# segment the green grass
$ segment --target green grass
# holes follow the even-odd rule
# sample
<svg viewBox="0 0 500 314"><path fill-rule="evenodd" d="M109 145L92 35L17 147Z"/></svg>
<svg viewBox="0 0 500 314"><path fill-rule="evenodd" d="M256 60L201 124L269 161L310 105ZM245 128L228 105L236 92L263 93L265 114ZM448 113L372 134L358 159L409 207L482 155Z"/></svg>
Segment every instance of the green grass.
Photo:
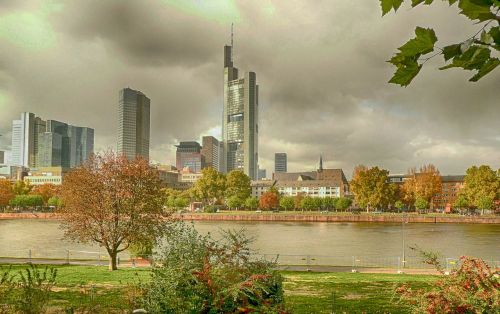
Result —
<svg viewBox="0 0 500 314"><path fill-rule="evenodd" d="M428 288L438 277L426 275L371 274L355 273L329 273L291 272L287 271L282 273L285 279L284 285L287 305L293 313L329 313L333 311L337 313L403 313L407 312L403 304L398 304L393 292L395 285L405 283L416 288ZM50 304L51 309L60 311L69 307L81 308L82 306L91 307L99 303L99 308L93 308L93 312L112 313L127 309L129 305L127 295L132 285L140 280L144 281L149 279L149 269L145 268L136 269L128 268L110 272L106 267L86 266L55 266L58 272L57 279L57 287L52 293ZM17 271L24 269L26 265L13 265L10 270ZM11 266L0 265L0 273Z"/></svg>

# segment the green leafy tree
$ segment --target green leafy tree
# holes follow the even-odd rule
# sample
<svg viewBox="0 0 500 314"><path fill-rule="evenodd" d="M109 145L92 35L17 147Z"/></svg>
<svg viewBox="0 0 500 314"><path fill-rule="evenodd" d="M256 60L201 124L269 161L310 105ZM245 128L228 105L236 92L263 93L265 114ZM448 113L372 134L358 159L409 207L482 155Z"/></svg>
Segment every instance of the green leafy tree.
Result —
<svg viewBox="0 0 500 314"><path fill-rule="evenodd" d="M500 64L500 60L495 56L500 50L500 14L500 2L496 0L445 0L451 5L458 4L461 14L465 16L480 26L476 34L460 42L445 46L441 48L436 46L438 39L433 29L418 27L414 30L416 36L397 49L400 50L388 61L396 67L396 71L389 82L403 86L409 85L427 61L434 57L442 55L446 64L439 69L443 70L453 68L460 68L471 71L476 71L469 81L475 82L492 71ZM383 16L392 10L396 11L403 5L404 0L380 0ZM431 5L435 0L412 0L410 5L414 7L422 4Z"/></svg>
<svg viewBox="0 0 500 314"><path fill-rule="evenodd" d="M216 203L221 201L225 193L226 189L226 177L225 175L210 167L209 167L202 170L202 177L197 180L193 188L193 192L196 198L200 200L206 204L212 205Z"/></svg>
<svg viewBox="0 0 500 314"><path fill-rule="evenodd" d="M307 196L303 198L301 202L301 208L305 210L309 210L309 211L313 210L317 208L316 205L317 205L315 201L312 197L308 196Z"/></svg>
<svg viewBox="0 0 500 314"><path fill-rule="evenodd" d="M368 213L370 209L387 207L393 200L397 194L397 186L388 183L388 177L389 171L377 167L369 168L362 166L355 167L353 178L350 185L355 198L356 203L360 206L366 208Z"/></svg>
<svg viewBox="0 0 500 314"><path fill-rule="evenodd" d="M240 198L238 195L233 195L226 199L226 203L229 208L232 209L237 209L243 207L243 206L245 203L245 199Z"/></svg>
<svg viewBox="0 0 500 314"><path fill-rule="evenodd" d="M483 165L481 167L473 166L467 169L465 178L464 179L464 187L460 193L466 197L470 204L479 208L481 200L487 198L494 200L498 199L500 191L500 178L497 171L492 170L489 166Z"/></svg>
<svg viewBox="0 0 500 314"><path fill-rule="evenodd" d="M349 198L343 197L341 197L336 200L335 207L336 210L344 211L348 209L351 205L352 204L352 200Z"/></svg>
<svg viewBox="0 0 500 314"><path fill-rule="evenodd" d="M254 197L250 197L245 200L245 207L248 209L253 210L257 209L259 205L259 201L258 198Z"/></svg>
<svg viewBox="0 0 500 314"><path fill-rule="evenodd" d="M293 197L287 196L286 197L282 197L280 200L280 207L285 210L293 210L295 206L295 202Z"/></svg>
<svg viewBox="0 0 500 314"><path fill-rule="evenodd" d="M24 182L26 181L18 180L20 181L16 181L13 187L14 194L17 195L26 195L30 193L33 188L33 186L28 182Z"/></svg>
<svg viewBox="0 0 500 314"><path fill-rule="evenodd" d="M244 200L251 195L251 181L250 177L246 175L243 171L239 170L232 170L227 174L226 179L226 188L225 195L226 197L237 196L240 200Z"/></svg>
<svg viewBox="0 0 500 314"><path fill-rule="evenodd" d="M47 204L49 206L57 207L61 207L63 203L61 199L59 197L55 196L52 197L48 199Z"/></svg>
<svg viewBox="0 0 500 314"><path fill-rule="evenodd" d="M10 201L10 205L14 207L29 208L41 206L43 206L43 198L39 195L17 195Z"/></svg>
<svg viewBox="0 0 500 314"><path fill-rule="evenodd" d="M396 201L394 206L396 206L394 207L400 211L403 210L405 205L404 204L401 200L397 200L399 201Z"/></svg>
<svg viewBox="0 0 500 314"><path fill-rule="evenodd" d="M176 208L185 208L189 206L189 200L187 198L181 197L179 197L175 199L174 204Z"/></svg>
<svg viewBox="0 0 500 314"><path fill-rule="evenodd" d="M423 210L427 209L429 204L427 200L425 198L421 197L417 197L414 204L415 208L419 210Z"/></svg>
<svg viewBox="0 0 500 314"><path fill-rule="evenodd" d="M323 203L323 208L327 210L335 209L337 200L337 198L331 197L326 197L322 199Z"/></svg>
<svg viewBox="0 0 500 314"><path fill-rule="evenodd" d="M453 205L453 207L459 210L461 210L465 208L469 207L469 203L466 197L466 196L461 193L460 193L455 201Z"/></svg>
<svg viewBox="0 0 500 314"><path fill-rule="evenodd" d="M483 197L480 197L477 203L477 206L482 212L484 215L484 210L489 210L493 208L493 200L491 197L485 196L481 196Z"/></svg>

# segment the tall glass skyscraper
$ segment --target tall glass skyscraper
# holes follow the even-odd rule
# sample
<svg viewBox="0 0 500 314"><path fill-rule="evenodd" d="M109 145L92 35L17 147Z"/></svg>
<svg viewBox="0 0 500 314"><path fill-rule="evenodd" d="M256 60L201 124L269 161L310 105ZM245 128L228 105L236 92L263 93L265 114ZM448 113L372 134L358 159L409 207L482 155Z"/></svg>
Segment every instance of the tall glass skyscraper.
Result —
<svg viewBox="0 0 500 314"><path fill-rule="evenodd" d="M253 72L246 72L243 78L238 78L238 69L233 66L232 53L232 46L224 46L224 101L222 130L224 151L224 168L226 172L236 169L241 170L253 179L257 178L258 166L258 86L256 83L256 74Z"/></svg>
<svg viewBox="0 0 500 314"><path fill-rule="evenodd" d="M78 166L88 158L93 153L94 145L94 130L90 128L73 126L65 123L53 120L44 120L32 113L23 112L20 120L14 120L12 127L12 165L32 168L41 167L55 167L72 168Z"/></svg>
<svg viewBox="0 0 500 314"><path fill-rule="evenodd" d="M118 141L118 153L123 155L130 159L138 157L149 159L150 131L150 99L140 91L133 90L129 88L125 88L120 91L119 100L119 118Z"/></svg>

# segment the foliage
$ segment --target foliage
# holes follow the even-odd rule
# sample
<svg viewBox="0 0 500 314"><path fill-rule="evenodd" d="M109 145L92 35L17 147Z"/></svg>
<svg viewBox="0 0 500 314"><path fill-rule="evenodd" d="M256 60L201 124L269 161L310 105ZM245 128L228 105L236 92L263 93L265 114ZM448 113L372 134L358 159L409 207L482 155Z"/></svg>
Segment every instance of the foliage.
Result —
<svg viewBox="0 0 500 314"><path fill-rule="evenodd" d="M333 197L326 197L322 199L322 207L327 210L335 209L336 205L336 203L338 199Z"/></svg>
<svg viewBox="0 0 500 314"><path fill-rule="evenodd" d="M131 243L128 249L129 251L131 256L135 257L148 258L152 256L153 254L154 243L151 241L145 241L141 242L135 242Z"/></svg>
<svg viewBox="0 0 500 314"><path fill-rule="evenodd" d="M493 205L493 199L487 196L482 196L478 199L477 203L477 207L480 209L484 210L488 210L492 209Z"/></svg>
<svg viewBox="0 0 500 314"><path fill-rule="evenodd" d="M498 279L498 272L494 273L483 260L465 256L460 257L460 268L452 270L448 276L444 276L436 282L431 290L414 290L405 285L399 287L395 290L400 296L400 300L409 305L414 313L497 313L500 308L500 283ZM433 265L442 273L444 273L443 268L433 254L426 254L428 258L424 261Z"/></svg>
<svg viewBox="0 0 500 314"><path fill-rule="evenodd" d="M44 205L42 197L39 195L17 195L10 201L10 205L14 207L19 207L24 208L42 206Z"/></svg>
<svg viewBox="0 0 500 314"><path fill-rule="evenodd" d="M472 205L482 209L481 206L481 200L484 200L488 198L494 200L500 198L500 175L489 167L485 165L478 166L473 166L467 169L465 178L464 179L464 187L460 193L462 195L469 201L469 205Z"/></svg>
<svg viewBox="0 0 500 314"><path fill-rule="evenodd" d="M338 210L344 211L350 207L352 203L352 200L349 198L343 197L341 197L337 199L335 203L335 209Z"/></svg>
<svg viewBox="0 0 500 314"><path fill-rule="evenodd" d="M293 197L287 196L286 197L282 197L279 202L280 207L285 210L293 210L295 206L295 202Z"/></svg>
<svg viewBox="0 0 500 314"><path fill-rule="evenodd" d="M281 275L274 268L274 263L252 258L252 252L249 247L251 240L244 236L244 231L227 231L223 233L221 240L214 240L210 235L202 236L191 226L180 223L174 225L169 229L165 244L158 259L160 262L153 267L150 281L142 286L143 292L141 306L151 313L246 313L254 312L265 313L284 313L283 308L284 299Z"/></svg>
<svg viewBox="0 0 500 314"><path fill-rule="evenodd" d="M251 195L251 181L250 177L246 175L243 171L239 170L232 170L227 174L226 179L226 187L225 196L228 198L234 196L238 197L239 200L244 200Z"/></svg>
<svg viewBox="0 0 500 314"><path fill-rule="evenodd" d="M351 183L351 190L354 194L355 200L358 205L365 208L369 211L369 209L386 207L394 201L397 194L397 186L387 183L389 171L377 167L369 168L361 165L355 168L354 174Z"/></svg>
<svg viewBox="0 0 500 314"><path fill-rule="evenodd" d="M8 206L10 202L14 197L15 196L11 182L5 179L0 179L0 207Z"/></svg>
<svg viewBox="0 0 500 314"><path fill-rule="evenodd" d="M245 200L245 206L247 209L254 210L258 208L259 204L259 199L255 197L250 197Z"/></svg>
<svg viewBox="0 0 500 314"><path fill-rule="evenodd" d="M294 197L295 208L297 208L295 209L301 208L301 204L302 200L305 196L304 193L300 192Z"/></svg>
<svg viewBox="0 0 500 314"><path fill-rule="evenodd" d="M245 203L245 199L240 198L238 195L233 195L226 199L226 203L229 208L233 208L237 209L243 207Z"/></svg>
<svg viewBox="0 0 500 314"><path fill-rule="evenodd" d="M131 243L147 241L153 241L163 235L166 219L169 214L162 209L164 193L161 189L161 182L157 170L150 166L147 160L143 159L128 160L125 156L117 156L112 153L108 153L104 155L94 155L80 167L74 169L66 175L62 188L62 193L65 206L57 209L63 219L62 226L65 231L65 236L69 239L85 243L93 242L105 248L110 257L110 270L117 270L117 253L126 250Z"/></svg>
<svg viewBox="0 0 500 314"><path fill-rule="evenodd" d="M45 184L37 185L31 190L30 194L36 195L40 195L42 197L44 205L48 205L48 201L50 198L58 196L60 193L60 187L53 184L47 183Z"/></svg>
<svg viewBox="0 0 500 314"><path fill-rule="evenodd" d="M443 55L446 65L441 67L440 70L459 67L470 71L477 71L468 81L475 82L492 71L500 64L500 60L494 56L500 49L500 14L500 2L496 0L447 0L451 6L458 2L460 13L476 23L483 24L478 32L469 38L457 43L440 48L435 46L437 39L434 29L418 27L414 30L416 36L397 49L399 50L388 62L396 66L396 71L389 82L403 86L407 86L420 71L424 63L437 55ZM383 15L387 14L392 8L395 12L402 5L403 0L380 0ZM410 4L414 7L421 4L430 5L434 0L412 0Z"/></svg>
<svg viewBox="0 0 500 314"><path fill-rule="evenodd" d="M401 211L403 208L404 210L404 205L405 207L404 203L400 200L396 201L394 205L396 209L397 209Z"/></svg>
<svg viewBox="0 0 500 314"><path fill-rule="evenodd" d="M415 168L410 169L408 175L408 179L404 181L403 187L404 199L408 204L414 203L417 198L424 198L428 203L432 202L434 195L442 192L442 184L439 171L433 164L421 166L418 173Z"/></svg>
<svg viewBox="0 0 500 314"><path fill-rule="evenodd" d="M0 312L11 313L37 314L45 312L47 303L49 299L51 290L56 281L57 271L55 268L50 268L46 267L42 270L37 266L30 264L29 267L21 271L16 274L12 275L10 270L4 272L0 279Z"/></svg>
<svg viewBox="0 0 500 314"><path fill-rule="evenodd" d="M63 204L62 199L56 196L52 196L47 202L48 207L49 206L52 206L58 208L56 207L61 207Z"/></svg>
<svg viewBox="0 0 500 314"><path fill-rule="evenodd" d="M193 191L196 198L200 200L206 204L212 205L218 202L223 198L226 188L226 177L225 175L210 167L202 169L202 177L197 180L193 188Z"/></svg>
<svg viewBox="0 0 500 314"><path fill-rule="evenodd" d="M272 186L269 190L262 194L259 200L259 208L266 210L271 210L275 209L279 207L279 195L277 190L273 187Z"/></svg>
<svg viewBox="0 0 500 314"><path fill-rule="evenodd" d="M15 195L26 195L30 193L33 188L33 187L29 182L21 181L23 180L19 180L14 183L13 190Z"/></svg>
<svg viewBox="0 0 500 314"><path fill-rule="evenodd" d="M469 203L467 199L464 194L459 194L453 205L454 208L460 209L467 208L469 205Z"/></svg>
<svg viewBox="0 0 500 314"><path fill-rule="evenodd" d="M429 204L429 202L425 199L422 197L418 196L415 201L414 205L416 209L421 210L427 209Z"/></svg>
<svg viewBox="0 0 500 314"><path fill-rule="evenodd" d="M308 210L310 211L316 209L317 209L317 205L314 199L315 198L309 197L311 196L307 196L303 198L301 202L300 208L304 210Z"/></svg>

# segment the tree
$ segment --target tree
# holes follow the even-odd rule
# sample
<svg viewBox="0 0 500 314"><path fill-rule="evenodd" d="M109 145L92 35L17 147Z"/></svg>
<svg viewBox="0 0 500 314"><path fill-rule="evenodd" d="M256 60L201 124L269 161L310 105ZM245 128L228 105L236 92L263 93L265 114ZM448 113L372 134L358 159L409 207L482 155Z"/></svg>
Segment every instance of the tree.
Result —
<svg viewBox="0 0 500 314"><path fill-rule="evenodd" d="M4 179L0 179L0 207L4 207L7 206L14 197L15 196L12 185L10 181Z"/></svg>
<svg viewBox="0 0 500 314"><path fill-rule="evenodd" d="M284 209L285 210L293 210L295 206L295 202L293 197L289 196L285 197L282 197L280 200L280 207Z"/></svg>
<svg viewBox="0 0 500 314"><path fill-rule="evenodd" d="M352 200L349 198L343 197L341 197L337 199L335 205L335 209L338 210L344 211L350 207L352 203Z"/></svg>
<svg viewBox="0 0 500 314"><path fill-rule="evenodd" d="M414 205L416 209L420 210L424 210L427 209L429 204L427 200L419 196L419 197L416 198L415 203Z"/></svg>
<svg viewBox="0 0 500 314"><path fill-rule="evenodd" d="M259 204L259 199L255 197L250 197L245 200L245 206L247 209L254 210L258 208Z"/></svg>
<svg viewBox="0 0 500 314"><path fill-rule="evenodd" d="M30 192L30 194L36 195L40 195L41 196L43 200L43 204L46 205L49 199L54 196L58 196L60 188L54 184L46 183L47 184L36 185Z"/></svg>
<svg viewBox="0 0 500 314"><path fill-rule="evenodd" d="M473 166L467 169L465 178L464 179L464 187L460 193L466 197L470 204L479 208L481 199L489 198L495 200L499 198L500 188L500 175L488 166L482 165L481 167Z"/></svg>
<svg viewBox="0 0 500 314"><path fill-rule="evenodd" d="M469 205L469 203L466 197L461 193L460 193L455 201L453 205L454 208L461 210L468 207Z"/></svg>
<svg viewBox="0 0 500 314"><path fill-rule="evenodd" d="M176 208L185 208L189 206L189 200L187 198L181 197L179 197L175 199L174 204Z"/></svg>
<svg viewBox="0 0 500 314"><path fill-rule="evenodd" d="M400 200L399 200L395 202L395 208L399 210L400 211L402 211L403 210L405 206L403 202Z"/></svg>
<svg viewBox="0 0 500 314"><path fill-rule="evenodd" d="M377 167L367 168L364 166L356 166L351 184L351 190L354 194L356 203L360 206L366 208L367 212L371 209L384 207L389 205L393 194L394 194L394 189L388 182L388 171Z"/></svg>
<svg viewBox="0 0 500 314"><path fill-rule="evenodd" d="M442 184L440 174L438 169L434 165L430 164L420 167L419 172L418 172L413 168L409 170L408 176L407 180L403 183L403 190L405 195L404 199L411 204L413 202L419 197L425 199L428 203L432 203L434 196L442 191Z"/></svg>
<svg viewBox="0 0 500 314"><path fill-rule="evenodd" d="M278 193L275 189L271 188L270 189L261 195L259 202L259 206L261 209L268 210L272 210L278 208L279 204L279 197Z"/></svg>
<svg viewBox="0 0 500 314"><path fill-rule="evenodd" d="M493 205L493 199L487 196L481 196L478 201L477 203L477 207L482 210L482 214L484 214L484 210L488 210L492 209Z"/></svg>
<svg viewBox="0 0 500 314"><path fill-rule="evenodd" d="M205 204L213 205L218 202L220 202L224 195L226 188L226 177L225 175L210 167L202 169L202 177L197 180L193 188L193 192L195 196Z"/></svg>
<svg viewBox="0 0 500 314"><path fill-rule="evenodd" d="M58 197L57 196L53 196L47 201L47 205L50 206L57 207L55 208L62 206L62 200Z"/></svg>
<svg viewBox="0 0 500 314"><path fill-rule="evenodd" d="M27 208L31 208L35 207L42 206L44 205L42 197L38 195L17 195L10 201L10 205L14 207Z"/></svg>
<svg viewBox="0 0 500 314"><path fill-rule="evenodd" d="M233 195L226 199L227 206L231 209L237 209L243 207L243 206L245 203L245 199L241 199L238 195Z"/></svg>
<svg viewBox="0 0 500 314"><path fill-rule="evenodd" d="M323 208L327 210L335 209L336 205L336 203L338 199L333 197L326 197L322 199L323 203Z"/></svg>
<svg viewBox="0 0 500 314"><path fill-rule="evenodd" d="M439 69L460 68L471 71L477 71L468 81L475 82L492 71L500 64L500 60L495 56L500 50L500 2L496 0L448 0L450 5L457 3L461 14L478 24L482 24L478 32L468 39L441 48L434 46L438 40L433 29L418 27L415 30L416 37L411 39L397 50L400 50L388 61L396 67L396 71L389 82L403 86L407 86L420 71L422 67L428 60L442 54L446 64ZM392 9L397 10L402 4L404 0L380 0L382 9L382 15L386 14ZM430 5L434 0L412 0L410 4L414 7L421 4Z"/></svg>
<svg viewBox="0 0 500 314"><path fill-rule="evenodd" d="M17 195L25 195L29 194L33 187L29 182L21 181L23 180L19 180L17 181L16 181L13 187L14 194Z"/></svg>
<svg viewBox="0 0 500 314"><path fill-rule="evenodd" d="M246 175L243 171L239 170L232 170L227 174L226 179L226 186L225 197L237 196L240 200L244 200L251 195L251 181L250 177Z"/></svg>
<svg viewBox="0 0 500 314"><path fill-rule="evenodd" d="M163 210L164 194L161 189L162 185L157 170L149 165L148 161L144 159L129 160L124 156L118 156L112 153L107 153L103 155L95 155L91 157L81 166L70 171L65 177L62 187L62 194L65 206L57 209L63 219L62 224L66 237L72 240L87 243L93 242L105 248L110 257L109 270L117 270L117 255L128 248L131 243L140 243L157 240L163 234L165 225L169 214Z"/></svg>
<svg viewBox="0 0 500 314"><path fill-rule="evenodd" d="M302 207L301 208L302 199L304 198L304 194L303 192L299 192L294 198L294 205L296 209L301 209Z"/></svg>
<svg viewBox="0 0 500 314"><path fill-rule="evenodd" d="M301 202L301 206L300 207L305 210L309 210L310 211L317 208L316 205L317 205L313 198L309 196L307 196L303 198Z"/></svg>

